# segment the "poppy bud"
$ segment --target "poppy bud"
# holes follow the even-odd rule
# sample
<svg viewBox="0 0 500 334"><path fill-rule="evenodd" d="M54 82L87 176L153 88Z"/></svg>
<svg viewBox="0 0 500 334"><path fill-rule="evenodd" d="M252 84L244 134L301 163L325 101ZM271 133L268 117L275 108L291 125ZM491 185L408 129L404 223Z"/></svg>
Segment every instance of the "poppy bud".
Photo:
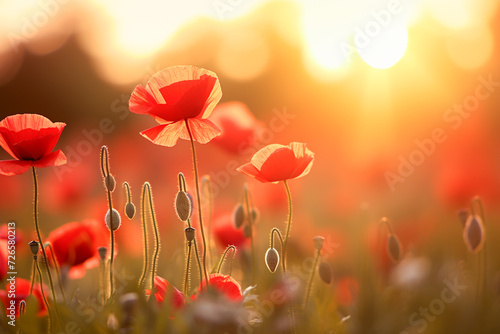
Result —
<svg viewBox="0 0 500 334"><path fill-rule="evenodd" d="M39 243L37 241L33 240L29 242L30 249L33 255L37 255L39 250Z"/></svg>
<svg viewBox="0 0 500 334"><path fill-rule="evenodd" d="M176 196L175 204L175 208L177 216L178 216L181 221L186 221L191 217L193 205L192 204L192 200L188 193L184 191L179 191Z"/></svg>
<svg viewBox="0 0 500 334"><path fill-rule="evenodd" d="M274 273L279 263L279 254L275 248L269 248L266 252L265 257L265 261L268 268L272 273Z"/></svg>
<svg viewBox="0 0 500 334"><path fill-rule="evenodd" d="M463 227L465 227L465 225L469 216L468 210L466 209L460 209L457 213L459 220L462 224Z"/></svg>
<svg viewBox="0 0 500 334"><path fill-rule="evenodd" d="M240 228L244 223L246 218L245 212L242 204L238 204L234 212L234 221L236 228Z"/></svg>
<svg viewBox="0 0 500 334"><path fill-rule="evenodd" d="M184 229L186 238L189 242L193 241L195 237L195 233L196 229L192 227L188 227Z"/></svg>
<svg viewBox="0 0 500 334"><path fill-rule="evenodd" d="M333 271L332 267L329 262L322 261L319 266L318 268L318 272L319 276L324 283L328 285L332 284L333 278Z"/></svg>
<svg viewBox="0 0 500 334"><path fill-rule="evenodd" d="M401 256L401 245L399 240L394 234L390 234L388 237L387 242L387 251L392 261L397 262L400 260Z"/></svg>
<svg viewBox="0 0 500 334"><path fill-rule="evenodd" d="M115 189L116 183L115 179L113 175L110 174L105 177L104 178L104 185L107 191L113 192Z"/></svg>
<svg viewBox="0 0 500 334"><path fill-rule="evenodd" d="M133 219L134 215L135 215L136 209L135 205L131 202L127 202L125 206L125 213L126 215L130 220Z"/></svg>
<svg viewBox="0 0 500 334"><path fill-rule="evenodd" d="M107 248L105 247L99 247L98 250L99 255L101 259L101 260L105 260L107 255Z"/></svg>
<svg viewBox="0 0 500 334"><path fill-rule="evenodd" d="M110 231L114 231L118 229L120 227L121 223L121 218L118 211L117 210L113 208L112 211L108 210L105 216L105 221L106 225Z"/></svg>
<svg viewBox="0 0 500 334"><path fill-rule="evenodd" d="M319 251L322 249L324 242L325 238L321 236L317 236L313 238L313 242L316 249Z"/></svg>
<svg viewBox="0 0 500 334"><path fill-rule="evenodd" d="M254 208L250 210L250 213L252 220L253 223L256 223L260 217L258 209Z"/></svg>
<svg viewBox="0 0 500 334"><path fill-rule="evenodd" d="M245 224L243 227L243 234L245 238L250 238L252 235L252 226L249 224Z"/></svg>
<svg viewBox="0 0 500 334"><path fill-rule="evenodd" d="M26 303L24 299L19 302L19 314L23 315L26 311Z"/></svg>
<svg viewBox="0 0 500 334"><path fill-rule="evenodd" d="M484 226L482 220L479 216L475 215L471 215L467 220L463 233L463 237L466 245L469 251L473 253L478 253L482 248L484 241Z"/></svg>

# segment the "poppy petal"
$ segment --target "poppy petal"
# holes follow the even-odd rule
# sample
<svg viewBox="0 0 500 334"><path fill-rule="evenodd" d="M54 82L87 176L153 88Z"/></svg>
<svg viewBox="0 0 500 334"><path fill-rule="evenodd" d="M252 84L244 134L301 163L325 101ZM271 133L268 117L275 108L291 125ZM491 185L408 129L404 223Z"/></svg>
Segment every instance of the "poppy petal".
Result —
<svg viewBox="0 0 500 334"><path fill-rule="evenodd" d="M173 123L170 123L157 126L154 127L141 132L141 135L148 139L155 144L170 147L174 146L181 135L181 133L185 127L183 122L177 122Z"/></svg>
<svg viewBox="0 0 500 334"><path fill-rule="evenodd" d="M157 104L154 98L142 85L137 85L131 95L129 102L129 108L131 112L139 114L148 114Z"/></svg>
<svg viewBox="0 0 500 334"><path fill-rule="evenodd" d="M15 160L8 160L6 161L0 161L0 174L7 176L19 175L24 173L28 171L31 166L31 162L29 161Z"/></svg>
<svg viewBox="0 0 500 334"><path fill-rule="evenodd" d="M295 164L296 166L293 172L291 173L290 178L299 178L308 174L312 167L312 163L314 159L314 153L307 148L305 143L292 142L289 146L294 153L296 160Z"/></svg>
<svg viewBox="0 0 500 334"><path fill-rule="evenodd" d="M187 120L194 140L202 144L206 144L214 138L218 136L221 132L220 128L211 121L207 119L192 118ZM190 140L190 137L186 127L183 125L183 129L180 135L181 139Z"/></svg>
<svg viewBox="0 0 500 334"><path fill-rule="evenodd" d="M57 151L52 152L45 156L41 159L33 162L32 165L35 167L44 167L59 166L63 165L67 163L67 159L65 155L61 150L57 150Z"/></svg>
<svg viewBox="0 0 500 334"><path fill-rule="evenodd" d="M283 180L290 179L295 168L296 160L295 156L292 150L287 147L283 147L274 151L267 159L262 165L260 169L261 174L269 181L278 181Z"/></svg>
<svg viewBox="0 0 500 334"><path fill-rule="evenodd" d="M260 170L262 166L266 161L269 157L272 154L278 149L286 147L286 146L279 144L271 144L261 149L255 153L251 160L251 162L256 168Z"/></svg>

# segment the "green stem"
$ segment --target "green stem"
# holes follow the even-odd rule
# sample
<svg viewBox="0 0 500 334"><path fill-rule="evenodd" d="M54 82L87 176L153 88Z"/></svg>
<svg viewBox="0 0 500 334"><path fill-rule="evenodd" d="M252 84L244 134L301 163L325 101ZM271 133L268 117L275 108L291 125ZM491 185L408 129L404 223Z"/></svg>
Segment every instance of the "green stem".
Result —
<svg viewBox="0 0 500 334"><path fill-rule="evenodd" d="M222 266L226 258L229 251L232 250L233 252L233 258L236 251L236 247L233 245L231 245L226 248L219 261L218 265L216 269L216 273L220 273L222 268Z"/></svg>
<svg viewBox="0 0 500 334"><path fill-rule="evenodd" d="M54 303L57 303L55 291L54 287L51 273L49 268L46 254L39 227L38 218L38 184L36 170L34 166L32 166L32 172L34 188L34 222L39 244L42 245L42 252L44 264L47 270L48 277L52 295Z"/></svg>
<svg viewBox="0 0 500 334"><path fill-rule="evenodd" d="M289 187L287 181L288 180L283 180L283 181L287 195L288 201L288 218L283 248L283 270L285 273L286 269L286 259L288 240L289 238L292 221L293 208L292 205L292 199Z"/></svg>
<svg viewBox="0 0 500 334"><path fill-rule="evenodd" d="M193 242L189 241L187 243L187 251L186 264L185 275L183 291L184 295L187 296L189 288L190 265L191 254L192 250L192 243Z"/></svg>
<svg viewBox="0 0 500 334"><path fill-rule="evenodd" d="M203 283L202 285L203 279L203 272L202 265L200 259L198 250L196 242L193 242L195 250L196 257L199 270L200 280L200 287L204 288L203 287ZM206 281L205 286L208 286L208 276L209 275L205 276Z"/></svg>
<svg viewBox="0 0 500 334"><path fill-rule="evenodd" d="M109 264L110 293L109 298L112 299L114 292L114 247L115 249L114 230L111 228L114 226L113 221L113 212L112 197L110 189L106 186L107 197L109 209L110 227L110 238L111 250ZM108 150L106 146L102 146L101 151L101 171L106 184L106 178L110 175L109 166L109 159Z"/></svg>
<svg viewBox="0 0 500 334"><path fill-rule="evenodd" d="M145 202L146 196L146 185L143 186L141 205L141 219L143 230L143 269L139 281L139 287L142 288L144 283L145 278L147 273L148 265L148 235L147 231L146 208Z"/></svg>
<svg viewBox="0 0 500 334"><path fill-rule="evenodd" d="M58 281L61 292L62 293L64 302L66 302L66 297L64 289L62 283L59 266L58 264L57 257L50 242L47 242L45 246L45 247L49 247L52 255L52 259L54 267L56 271L56 274L58 278Z"/></svg>
<svg viewBox="0 0 500 334"><path fill-rule="evenodd" d="M154 208L152 192L150 184L146 181L145 186L147 187L149 203L151 217L152 219L153 228L155 235L155 249L153 257L151 280L152 285L151 288L151 296L154 292L154 279L156 274L156 270L157 260L159 255L160 249L160 239L158 227Z"/></svg>
<svg viewBox="0 0 500 334"><path fill-rule="evenodd" d="M188 120L185 119L186 126L190 139L194 172L197 199L199 219L200 227L202 236L203 248L202 258L203 270L207 285L209 281L208 276L206 265L206 252L207 250L205 234L203 225L202 212L199 184L198 176L198 172L196 151L192 134L190 129Z"/></svg>
<svg viewBox="0 0 500 334"><path fill-rule="evenodd" d="M51 310L50 309L49 305L45 296L43 285L42 273L38 265L37 261L37 257L35 254L34 259L34 263L39 276L40 284L40 289L43 301L47 309L48 315L49 313L48 332L50 332L50 321L52 318Z"/></svg>
<svg viewBox="0 0 500 334"><path fill-rule="evenodd" d="M282 235L278 228L272 228L271 233L270 247L273 248L274 248L274 234L277 234L280 241L281 246L281 250L282 254L281 255L284 259L284 243ZM282 264L283 273L285 273L287 271L282 258Z"/></svg>
<svg viewBox="0 0 500 334"><path fill-rule="evenodd" d="M208 193L207 198L208 196L208 226L207 239L208 237L207 246L209 251L209 255L210 263L213 263L213 255L211 243L211 227L213 211L213 195L211 183L211 179L209 175L207 175L202 178L202 193ZM207 190L203 192L204 185L206 185Z"/></svg>
<svg viewBox="0 0 500 334"><path fill-rule="evenodd" d="M248 190L247 186L245 183L244 190L244 197L247 215L248 219L249 219L250 229L251 252L251 257L252 257L251 261L252 265L252 285L255 285L256 277L256 271L257 269L255 255L255 248L253 234L253 216L250 209Z"/></svg>
<svg viewBox="0 0 500 334"><path fill-rule="evenodd" d="M320 250L318 249L316 253L316 254L311 272L309 276L308 281L305 298L304 299L303 310L305 310L307 306L309 297L312 289L313 280L314 278L314 274L316 270L317 265L320 257Z"/></svg>

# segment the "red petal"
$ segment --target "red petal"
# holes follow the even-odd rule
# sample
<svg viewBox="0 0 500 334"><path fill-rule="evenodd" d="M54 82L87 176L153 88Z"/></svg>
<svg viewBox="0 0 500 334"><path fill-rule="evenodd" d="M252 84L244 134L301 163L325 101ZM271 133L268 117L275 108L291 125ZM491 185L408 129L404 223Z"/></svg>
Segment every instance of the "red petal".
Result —
<svg viewBox="0 0 500 334"><path fill-rule="evenodd" d="M141 132L141 135L158 145L170 147L174 146L181 135L181 133L185 127L184 122L176 122L157 126L154 127Z"/></svg>
<svg viewBox="0 0 500 334"><path fill-rule="evenodd" d="M215 288L226 296L230 299L236 301L242 301L242 293L240 285L230 276L216 273L209 275L209 285Z"/></svg>
<svg viewBox="0 0 500 334"><path fill-rule="evenodd" d="M13 160L8 160L6 161L0 161L0 174L8 176L19 175L24 173L29 170L31 166L31 162L29 161Z"/></svg>
<svg viewBox="0 0 500 334"><path fill-rule="evenodd" d="M284 147L274 151L265 161L260 170L261 174L269 181L278 181L285 180L290 178L295 168L295 162L296 162L294 154L288 147Z"/></svg>
<svg viewBox="0 0 500 334"><path fill-rule="evenodd" d="M130 111L139 114L148 114L157 104L153 96L142 86L138 85L134 90L131 95L129 102L129 107Z"/></svg>
<svg viewBox="0 0 500 334"><path fill-rule="evenodd" d="M206 144L211 140L219 135L220 135L221 131L218 126L211 121L207 119L192 118L187 120L194 140L202 144ZM180 136L181 138L186 140L190 140L189 134L186 127L184 126Z"/></svg>
<svg viewBox="0 0 500 334"><path fill-rule="evenodd" d="M67 163L67 159L65 155L61 150L57 150L43 157L42 159L32 162L33 167L48 167L59 166L63 165Z"/></svg>
<svg viewBox="0 0 500 334"><path fill-rule="evenodd" d="M294 170L289 177L292 179L299 178L308 174L312 166L314 158L314 154L307 148L305 143L292 142L292 143L288 145L294 153L296 159L295 166L296 166Z"/></svg>
<svg viewBox="0 0 500 334"><path fill-rule="evenodd" d="M145 88L139 86L135 89L132 97L130 103L133 112L142 113L147 113L154 117L161 122L174 122L189 118L196 118L194 117L206 118L211 112L220 99L222 95L219 82L215 73L207 70L190 66L175 66L164 69L152 76Z"/></svg>
<svg viewBox="0 0 500 334"><path fill-rule="evenodd" d="M159 276L155 276L154 280L154 284L157 291L155 293L155 297L158 302L161 303L163 302L166 295L171 293L171 299L172 305L175 309L179 309L183 307L185 303L185 298L183 294L169 283L167 280Z"/></svg>

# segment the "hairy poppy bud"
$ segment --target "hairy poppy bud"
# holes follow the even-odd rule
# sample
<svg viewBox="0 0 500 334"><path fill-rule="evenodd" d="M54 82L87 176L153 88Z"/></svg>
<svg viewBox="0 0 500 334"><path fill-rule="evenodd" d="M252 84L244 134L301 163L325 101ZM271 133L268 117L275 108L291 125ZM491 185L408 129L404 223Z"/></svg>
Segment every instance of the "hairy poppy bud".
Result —
<svg viewBox="0 0 500 334"><path fill-rule="evenodd" d="M105 216L105 223L109 230L114 231L118 229L121 225L121 218L118 211L117 210L113 208L112 210L108 210Z"/></svg>
<svg viewBox="0 0 500 334"><path fill-rule="evenodd" d="M107 255L107 248L105 247L99 247L98 250L99 255L101 259L101 260L105 260Z"/></svg>
<svg viewBox="0 0 500 334"><path fill-rule="evenodd" d="M175 204L175 208L177 216L178 216L181 221L186 221L191 217L193 205L192 204L192 200L188 193L184 191L179 191L176 196Z"/></svg>
<svg viewBox="0 0 500 334"><path fill-rule="evenodd" d="M127 202L125 206L125 213L127 217L131 220L135 215L136 209L135 205L131 202Z"/></svg>
<svg viewBox="0 0 500 334"><path fill-rule="evenodd" d="M320 278L324 283L328 285L332 283L333 279L333 271L332 267L329 262L322 261L319 266L318 269L318 273Z"/></svg>
<svg viewBox="0 0 500 334"><path fill-rule="evenodd" d="M196 229L192 227L188 227L184 229L186 238L189 242L193 241L195 237L195 233Z"/></svg>
<svg viewBox="0 0 500 334"><path fill-rule="evenodd" d="M313 238L313 242L316 249L319 251L322 249L324 242L325 238L321 236L317 236Z"/></svg>
<svg viewBox="0 0 500 334"><path fill-rule="evenodd" d="M24 299L19 302L19 314L25 314L26 310L26 303Z"/></svg>
<svg viewBox="0 0 500 334"><path fill-rule="evenodd" d="M266 252L265 257L265 261L268 268L272 273L274 273L279 263L279 254L275 248L269 248Z"/></svg>
<svg viewBox="0 0 500 334"><path fill-rule="evenodd" d="M464 241L469 251L473 253L478 253L482 248L484 241L484 226L482 220L479 216L475 215L471 215L467 220L463 231L463 235Z"/></svg>
<svg viewBox="0 0 500 334"><path fill-rule="evenodd" d="M33 255L37 255L39 250L39 243L37 241L33 240L29 242L30 249Z"/></svg>
<svg viewBox="0 0 500 334"><path fill-rule="evenodd" d="M240 228L244 223L246 219L246 217L244 209L242 204L238 204L234 212L234 221L236 228Z"/></svg>
<svg viewBox="0 0 500 334"><path fill-rule="evenodd" d="M392 261L397 262L401 259L401 245L399 240L394 234L390 234L388 237L387 242L387 251Z"/></svg>
<svg viewBox="0 0 500 334"><path fill-rule="evenodd" d="M115 191L116 183L114 176L110 174L105 177L104 178L104 185L106 189L107 190L111 192Z"/></svg>

